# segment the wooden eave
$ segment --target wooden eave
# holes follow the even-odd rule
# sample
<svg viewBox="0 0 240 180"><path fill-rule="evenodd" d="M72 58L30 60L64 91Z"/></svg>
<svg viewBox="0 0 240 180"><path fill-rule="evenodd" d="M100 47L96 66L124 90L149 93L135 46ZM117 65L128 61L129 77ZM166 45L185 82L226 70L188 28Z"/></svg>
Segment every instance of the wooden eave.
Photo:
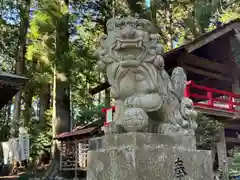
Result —
<svg viewBox="0 0 240 180"><path fill-rule="evenodd" d="M206 84L210 84L214 85L219 83L212 79L216 79L220 82L221 81L225 81L232 82L232 69L226 67L224 64L201 57L194 54L194 51L200 49L209 44L215 40L236 29L240 29L240 18L230 22L210 32L203 35L188 43L170 51L163 54L165 61L165 68L168 73L171 73L175 66L181 66L185 68L189 73L199 74L201 76L206 76L210 79L205 81ZM94 95L95 94L105 89L109 88L108 82L105 82L90 90L90 94ZM194 80L191 75L187 75L189 79Z"/></svg>
<svg viewBox="0 0 240 180"><path fill-rule="evenodd" d="M17 75L4 72L0 72L0 95L1 93L0 101L0 109L10 101L14 95L18 92L21 87L23 87L28 80L28 78L20 76Z"/></svg>
<svg viewBox="0 0 240 180"><path fill-rule="evenodd" d="M199 48L222 36L227 33L235 29L236 29L240 28L240 19L236 19L212 31L203 35L198 38L197 38L191 42L185 45L184 46L188 53L190 53Z"/></svg>
<svg viewBox="0 0 240 180"><path fill-rule="evenodd" d="M0 72L0 82L10 85L17 87L22 86L29 80L28 78L14 74L4 72Z"/></svg>
<svg viewBox="0 0 240 180"><path fill-rule="evenodd" d="M71 132L65 132L57 135L55 139L57 139L61 141L67 140L70 139L82 139L84 137L89 136L94 133L97 132L101 131L100 130L100 128L98 127L88 127L90 128L85 128L76 130Z"/></svg>

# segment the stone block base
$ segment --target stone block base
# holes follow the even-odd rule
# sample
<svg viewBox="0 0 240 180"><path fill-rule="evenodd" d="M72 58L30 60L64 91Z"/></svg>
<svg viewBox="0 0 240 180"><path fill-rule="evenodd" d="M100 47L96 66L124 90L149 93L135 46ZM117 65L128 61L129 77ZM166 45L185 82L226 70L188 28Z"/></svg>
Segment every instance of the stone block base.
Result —
<svg viewBox="0 0 240 180"><path fill-rule="evenodd" d="M95 150L90 150L88 154L88 163L87 180L175 180L213 180L211 154L209 151L204 151L196 150L191 144L187 144L185 141L191 142L191 140L187 138L172 137L164 135L137 133L129 133L125 134L120 134L111 136L105 136L100 139L93 139L90 147ZM95 145L97 141L98 146ZM125 139L127 141L121 141Z"/></svg>

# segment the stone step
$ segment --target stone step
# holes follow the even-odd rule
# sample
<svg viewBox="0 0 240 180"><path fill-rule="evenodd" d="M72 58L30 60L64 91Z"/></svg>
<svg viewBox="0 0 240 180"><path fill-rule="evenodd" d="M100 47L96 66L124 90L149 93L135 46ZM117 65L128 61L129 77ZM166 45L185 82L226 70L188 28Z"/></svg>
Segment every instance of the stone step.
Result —
<svg viewBox="0 0 240 180"><path fill-rule="evenodd" d="M0 176L0 179L3 180L18 180L20 176Z"/></svg>

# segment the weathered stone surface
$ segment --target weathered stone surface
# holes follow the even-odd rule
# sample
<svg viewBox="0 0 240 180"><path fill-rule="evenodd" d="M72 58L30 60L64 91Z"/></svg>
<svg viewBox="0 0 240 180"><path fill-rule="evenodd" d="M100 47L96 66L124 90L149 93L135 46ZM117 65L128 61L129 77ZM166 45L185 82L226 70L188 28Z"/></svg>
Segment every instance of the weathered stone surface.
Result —
<svg viewBox="0 0 240 180"><path fill-rule="evenodd" d="M170 147L176 147L174 146L181 147L187 149L192 149L192 150L196 149L196 141L194 137L190 136L178 136L173 136L163 135L151 133L144 133L133 132L129 133L120 134L112 135L106 135L102 137L96 138L91 139L89 147L90 147L90 150L95 150L97 151L103 149L119 148L128 147L137 147L135 148L152 147L158 146L160 145Z"/></svg>
<svg viewBox="0 0 240 180"><path fill-rule="evenodd" d="M88 156L88 165L87 180L173 180L175 171L175 162L178 157L183 161L183 165L187 174L184 180L212 180L212 166L211 155L209 151L201 151L193 149L191 146L181 146L182 143L177 141L178 137L169 137L162 135L158 135L159 139L155 136L150 134L132 133L120 134L111 139L103 137L102 142L107 140L108 144L102 143L102 147L97 150L89 151ZM158 142L162 140L162 143Z"/></svg>

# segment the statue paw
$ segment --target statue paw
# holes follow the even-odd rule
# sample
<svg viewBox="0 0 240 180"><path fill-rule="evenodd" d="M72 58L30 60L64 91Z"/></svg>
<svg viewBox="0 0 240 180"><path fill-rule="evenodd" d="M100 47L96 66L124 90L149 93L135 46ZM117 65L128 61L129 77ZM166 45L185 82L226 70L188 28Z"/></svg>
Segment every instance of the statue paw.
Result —
<svg viewBox="0 0 240 180"><path fill-rule="evenodd" d="M148 124L148 116L146 112L143 109L139 108L129 108L125 110L124 115L122 121L122 125L126 131L131 132L143 131L143 130Z"/></svg>
<svg viewBox="0 0 240 180"><path fill-rule="evenodd" d="M124 103L125 107L131 108L134 107L139 107L140 101L139 103L139 98L138 98L135 96L131 96L127 98Z"/></svg>
<svg viewBox="0 0 240 180"><path fill-rule="evenodd" d="M112 123L107 126L108 127L103 127L102 130L103 130L105 135L114 134L118 134L125 133L127 132L125 128L120 124L117 124L113 122Z"/></svg>
<svg viewBox="0 0 240 180"><path fill-rule="evenodd" d="M163 103L166 98L166 96L165 94L161 94L161 95L157 93L150 93L146 94L140 94L134 95L130 97L127 98L124 103L125 107L130 108L140 108L147 112L151 112L156 111L162 107Z"/></svg>
<svg viewBox="0 0 240 180"><path fill-rule="evenodd" d="M175 125L168 123L163 123L165 124L161 124L158 129L158 133L161 134L171 135L175 135L179 133L183 133L182 132L183 129L178 125L179 124Z"/></svg>

